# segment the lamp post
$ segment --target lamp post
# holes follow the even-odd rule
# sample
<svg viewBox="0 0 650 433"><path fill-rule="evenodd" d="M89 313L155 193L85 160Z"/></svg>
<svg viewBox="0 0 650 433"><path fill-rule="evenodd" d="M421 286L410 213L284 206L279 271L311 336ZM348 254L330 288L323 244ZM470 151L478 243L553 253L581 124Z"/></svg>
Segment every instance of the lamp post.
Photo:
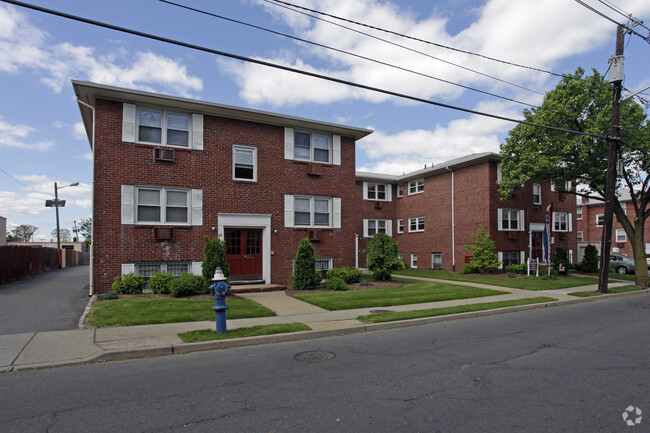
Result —
<svg viewBox="0 0 650 433"><path fill-rule="evenodd" d="M58 195L58 189L60 189L71 186L78 186L80 182L74 182L74 183L58 187L57 182L54 183L55 199L52 204L56 210L56 219L57 241L57 249L61 249L60 242L60 236L59 213L59 207L65 207L65 201L59 202ZM46 206L48 205L46 201Z"/></svg>

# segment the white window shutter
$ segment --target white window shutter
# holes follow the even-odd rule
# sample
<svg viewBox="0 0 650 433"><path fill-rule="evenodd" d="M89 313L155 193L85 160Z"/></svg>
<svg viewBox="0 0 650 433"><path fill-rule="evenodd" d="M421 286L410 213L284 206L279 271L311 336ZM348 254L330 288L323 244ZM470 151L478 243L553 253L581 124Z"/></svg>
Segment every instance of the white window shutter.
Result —
<svg viewBox="0 0 650 433"><path fill-rule="evenodd" d="M127 142L135 142L136 108L135 104L123 103L123 120L122 141Z"/></svg>
<svg viewBox="0 0 650 433"><path fill-rule="evenodd" d="M498 269L503 269L503 252L498 252L498 260L500 263L498 267Z"/></svg>
<svg viewBox="0 0 650 433"><path fill-rule="evenodd" d="M525 251L520 251L520 264L522 264L526 263L525 255Z"/></svg>
<svg viewBox="0 0 650 433"><path fill-rule="evenodd" d="M284 131L285 135L284 141L285 149L285 159L290 160L294 160L294 132L293 128L285 127Z"/></svg>
<svg viewBox="0 0 650 433"><path fill-rule="evenodd" d="M386 234L391 237L392 237L392 220L386 220Z"/></svg>
<svg viewBox="0 0 650 433"><path fill-rule="evenodd" d="M201 189L191 189L191 224L194 226L202 226L203 224L202 214L203 212L202 200L203 196Z"/></svg>
<svg viewBox="0 0 650 433"><path fill-rule="evenodd" d="M568 213L568 221L567 225L568 229L568 232L572 232L573 231L572 224L572 213Z"/></svg>
<svg viewBox="0 0 650 433"><path fill-rule="evenodd" d="M392 201L392 189L393 185L391 184L386 184L386 200L388 201Z"/></svg>
<svg viewBox="0 0 650 433"><path fill-rule="evenodd" d="M524 210L520 210L519 213L519 222L520 226L519 227L519 231L525 231L525 212Z"/></svg>
<svg viewBox="0 0 650 433"><path fill-rule="evenodd" d="M503 180L502 177L502 171L501 164L497 164L497 182L499 182Z"/></svg>
<svg viewBox="0 0 650 433"><path fill-rule="evenodd" d="M554 182L551 182L550 184L550 188L551 192L555 192L555 186Z"/></svg>
<svg viewBox="0 0 650 433"><path fill-rule="evenodd" d="M332 160L333 165L341 165L341 136L339 135L333 135L333 162Z"/></svg>
<svg viewBox="0 0 650 433"><path fill-rule="evenodd" d="M122 275L125 275L131 273L135 273L135 264L122 264L121 267L121 271Z"/></svg>
<svg viewBox="0 0 650 433"><path fill-rule="evenodd" d="M198 150L203 150L204 133L204 129L203 114L192 114L192 145L193 149Z"/></svg>
<svg viewBox="0 0 650 433"><path fill-rule="evenodd" d="M285 202L284 206L285 216L285 227L294 227L294 195L285 195Z"/></svg>
<svg viewBox="0 0 650 433"><path fill-rule="evenodd" d="M363 198L364 200L368 200L368 182L363 182Z"/></svg>
<svg viewBox="0 0 650 433"><path fill-rule="evenodd" d="M502 230L503 224L502 226L503 214L503 209L497 209L498 211L498 231L502 231L503 229Z"/></svg>
<svg viewBox="0 0 650 433"><path fill-rule="evenodd" d="M121 185L121 224L135 224L135 214L134 210L135 198L135 187L131 185Z"/></svg>
<svg viewBox="0 0 650 433"><path fill-rule="evenodd" d="M202 263L204 262L192 262L191 264L191 268L190 270L192 274L197 275L202 275Z"/></svg>
<svg viewBox="0 0 650 433"><path fill-rule="evenodd" d="M333 198L332 202L333 206L333 228L341 228L341 198Z"/></svg>
<svg viewBox="0 0 650 433"><path fill-rule="evenodd" d="M363 236L365 237L369 237L368 230L368 221L369 220L365 219L363 221Z"/></svg>

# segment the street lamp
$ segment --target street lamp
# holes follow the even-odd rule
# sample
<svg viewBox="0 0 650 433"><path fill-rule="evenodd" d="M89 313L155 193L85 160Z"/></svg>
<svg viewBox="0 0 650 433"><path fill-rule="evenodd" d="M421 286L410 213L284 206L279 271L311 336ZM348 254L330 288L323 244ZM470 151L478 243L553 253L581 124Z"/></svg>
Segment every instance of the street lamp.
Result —
<svg viewBox="0 0 650 433"><path fill-rule="evenodd" d="M59 201L58 196L58 190L67 187L74 186L78 186L80 182L76 182L59 187L55 181L54 185L55 197L55 201L49 200L46 201L46 207L55 207L56 211L56 219L57 241L57 249L60 249L60 235L59 214L59 207L65 207L65 200Z"/></svg>

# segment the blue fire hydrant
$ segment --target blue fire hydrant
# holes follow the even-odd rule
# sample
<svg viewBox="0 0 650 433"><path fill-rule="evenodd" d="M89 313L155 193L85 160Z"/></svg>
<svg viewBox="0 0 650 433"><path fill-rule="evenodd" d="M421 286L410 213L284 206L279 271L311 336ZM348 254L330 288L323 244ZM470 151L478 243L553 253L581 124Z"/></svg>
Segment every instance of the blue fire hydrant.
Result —
<svg viewBox="0 0 650 433"><path fill-rule="evenodd" d="M231 287L226 283L226 279L221 269L217 268L214 275L213 280L212 278L213 284L208 288L214 292L215 300L215 305L211 308L215 311L216 329L216 334L227 333L226 320L226 311L229 307L225 304L225 297Z"/></svg>

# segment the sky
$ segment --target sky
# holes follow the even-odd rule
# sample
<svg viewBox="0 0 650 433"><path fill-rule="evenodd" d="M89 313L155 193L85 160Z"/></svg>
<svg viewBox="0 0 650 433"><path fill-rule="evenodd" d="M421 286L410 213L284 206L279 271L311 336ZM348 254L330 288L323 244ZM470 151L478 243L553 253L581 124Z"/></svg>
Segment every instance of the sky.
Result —
<svg viewBox="0 0 650 433"><path fill-rule="evenodd" d="M497 152L514 123L365 90L156 41L0 2L0 216L7 218L7 231L22 223L39 227L33 239L49 241L56 226L55 209L45 207L45 201L54 198L54 182L59 184L59 198L67 202L60 210L60 227L69 229L91 215L92 155L70 81L76 79L191 98L371 129L375 132L356 143L356 170L397 175L473 153ZM248 58L253 58L465 109L521 120L523 109L542 103L544 93L554 88L561 78L553 74L572 73L579 67L606 73L615 44L616 25L573 0L449 0L437 2L426 0L286 0L290 3L374 27L367 27L268 0L176 0L182 4L214 15L209 15L156 0L98 2L83 0L32 0L31 4ZM626 36L624 88L633 92L650 86L650 44L637 35ZM646 0L582 0L619 23L628 22L619 11L650 24L650 3ZM638 26L636 30L647 38L648 30Z"/></svg>

